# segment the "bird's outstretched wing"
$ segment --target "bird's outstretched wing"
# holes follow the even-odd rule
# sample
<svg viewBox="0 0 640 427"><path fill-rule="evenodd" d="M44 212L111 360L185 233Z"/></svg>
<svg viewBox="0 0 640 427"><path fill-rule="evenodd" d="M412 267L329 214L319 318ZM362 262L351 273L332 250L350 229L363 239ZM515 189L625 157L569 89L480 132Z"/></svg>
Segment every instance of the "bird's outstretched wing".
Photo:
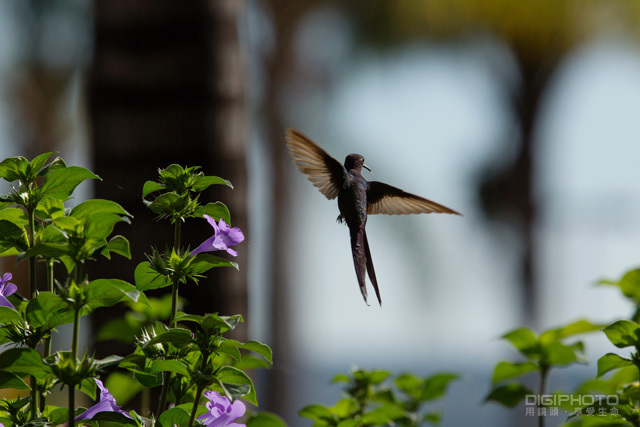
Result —
<svg viewBox="0 0 640 427"><path fill-rule="evenodd" d="M390 215L403 214L438 213L456 214L461 216L461 214L449 208L429 200L404 191L398 188L376 181L372 181L368 183L367 196L367 215L380 214L386 214Z"/></svg>
<svg viewBox="0 0 640 427"><path fill-rule="evenodd" d="M299 170L304 173L311 182L329 199L333 199L337 197L339 192L343 185L345 179L346 171L341 163L327 153L321 148L304 135L298 131L293 129L287 129L286 134L286 139L288 148Z"/></svg>

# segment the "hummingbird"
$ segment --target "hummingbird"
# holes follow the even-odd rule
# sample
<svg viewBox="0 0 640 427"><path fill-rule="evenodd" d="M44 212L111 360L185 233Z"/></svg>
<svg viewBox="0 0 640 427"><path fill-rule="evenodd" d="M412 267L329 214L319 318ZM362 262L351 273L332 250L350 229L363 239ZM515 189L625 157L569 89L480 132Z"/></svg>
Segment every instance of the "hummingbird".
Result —
<svg viewBox="0 0 640 427"><path fill-rule="evenodd" d="M368 215L381 214L395 215L400 214L441 213L461 215L461 214L445 206L381 182L366 180L361 173L363 168L371 172L370 168L364 164L364 156L357 154L347 154L343 165L302 133L294 129L286 129L287 146L297 167L327 199L332 200L337 197L340 214L337 218L337 223L346 223L349 229L352 255L360 291L367 305L367 290L365 284L365 270L368 274L380 305L381 299L365 228Z"/></svg>

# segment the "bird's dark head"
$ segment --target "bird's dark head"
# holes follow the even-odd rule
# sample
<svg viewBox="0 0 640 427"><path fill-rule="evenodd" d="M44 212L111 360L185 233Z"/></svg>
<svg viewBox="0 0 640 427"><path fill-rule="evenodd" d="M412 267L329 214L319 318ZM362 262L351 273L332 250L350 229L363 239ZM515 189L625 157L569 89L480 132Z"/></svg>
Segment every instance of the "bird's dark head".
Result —
<svg viewBox="0 0 640 427"><path fill-rule="evenodd" d="M360 172L363 167L368 170L371 171L364 163L364 157L358 154L349 154L345 159L344 166L347 171L353 170L354 169Z"/></svg>

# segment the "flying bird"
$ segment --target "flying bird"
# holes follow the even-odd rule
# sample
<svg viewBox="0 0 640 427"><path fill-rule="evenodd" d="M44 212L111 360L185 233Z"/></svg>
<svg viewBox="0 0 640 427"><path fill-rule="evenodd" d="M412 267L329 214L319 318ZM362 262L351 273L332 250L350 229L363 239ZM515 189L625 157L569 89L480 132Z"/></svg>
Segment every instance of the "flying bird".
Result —
<svg viewBox="0 0 640 427"><path fill-rule="evenodd" d="M337 198L340 215L336 218L339 223L345 222L349 229L352 254L357 278L361 293L367 305L367 292L365 284L365 270L368 274L381 306L381 299L365 228L368 215L379 214L395 215L400 214L443 213L460 215L461 214L445 206L386 184L375 181L368 181L361 175L362 167L372 172L364 163L364 157L358 154L348 154L343 165L302 133L293 129L286 129L286 139L288 148L298 169L306 175L308 179L329 200Z"/></svg>

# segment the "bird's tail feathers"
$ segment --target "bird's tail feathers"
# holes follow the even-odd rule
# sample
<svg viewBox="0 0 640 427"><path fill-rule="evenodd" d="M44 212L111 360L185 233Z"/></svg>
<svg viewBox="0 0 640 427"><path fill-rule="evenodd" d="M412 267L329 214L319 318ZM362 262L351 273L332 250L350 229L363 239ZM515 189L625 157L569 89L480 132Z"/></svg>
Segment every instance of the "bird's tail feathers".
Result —
<svg viewBox="0 0 640 427"><path fill-rule="evenodd" d="M365 238L364 229L359 227L350 227L351 246L354 264L360 290L365 301L368 305L365 279L367 263L366 250Z"/></svg>
<svg viewBox="0 0 640 427"><path fill-rule="evenodd" d="M370 279L372 283L378 300L381 307L381 298L379 289L376 277L370 250L367 237L365 229L363 232L363 240L366 259L366 268Z"/></svg>

